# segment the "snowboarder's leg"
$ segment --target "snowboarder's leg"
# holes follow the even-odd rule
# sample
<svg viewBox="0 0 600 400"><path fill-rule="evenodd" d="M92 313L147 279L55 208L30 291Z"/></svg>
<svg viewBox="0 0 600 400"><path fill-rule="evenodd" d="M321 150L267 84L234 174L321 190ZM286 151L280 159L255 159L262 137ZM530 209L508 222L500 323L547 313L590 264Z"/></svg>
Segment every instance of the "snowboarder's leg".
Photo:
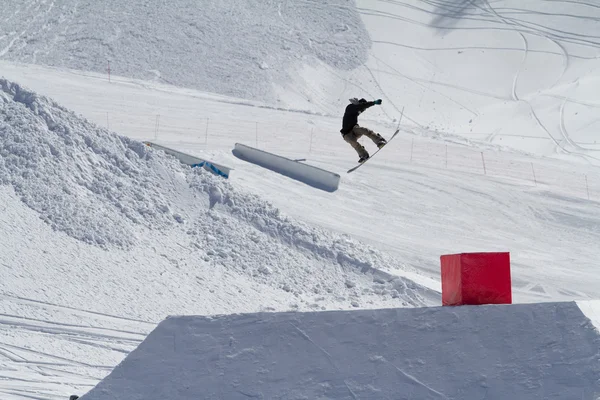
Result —
<svg viewBox="0 0 600 400"><path fill-rule="evenodd" d="M380 134L373 131L367 128L356 125L353 129L353 133L359 134L360 136L364 135L368 137L379 147L381 147L387 143L387 142Z"/></svg>
<svg viewBox="0 0 600 400"><path fill-rule="evenodd" d="M365 159L369 157L369 155L365 148L357 141L360 136L355 135L354 130L343 136L344 140L352 146L358 154L361 159Z"/></svg>

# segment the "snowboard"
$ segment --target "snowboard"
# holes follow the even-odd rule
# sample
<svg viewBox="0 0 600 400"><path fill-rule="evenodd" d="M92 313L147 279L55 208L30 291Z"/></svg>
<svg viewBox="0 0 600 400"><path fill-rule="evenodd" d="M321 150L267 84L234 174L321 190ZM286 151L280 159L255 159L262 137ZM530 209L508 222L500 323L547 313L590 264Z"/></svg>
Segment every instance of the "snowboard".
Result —
<svg viewBox="0 0 600 400"><path fill-rule="evenodd" d="M347 173L350 173L354 171L366 163L374 157L377 153L388 145L389 145L390 141L399 133L399 129L397 129L391 137L383 147L377 149L367 160L362 163L360 163L356 166L348 170Z"/></svg>

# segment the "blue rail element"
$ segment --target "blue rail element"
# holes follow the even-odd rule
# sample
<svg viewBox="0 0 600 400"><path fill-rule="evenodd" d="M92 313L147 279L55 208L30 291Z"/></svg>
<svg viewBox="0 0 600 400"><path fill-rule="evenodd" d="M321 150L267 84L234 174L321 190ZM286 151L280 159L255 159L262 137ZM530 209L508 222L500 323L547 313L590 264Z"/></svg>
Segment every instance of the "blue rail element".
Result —
<svg viewBox="0 0 600 400"><path fill-rule="evenodd" d="M220 170L212 164L206 161L204 161L199 163L193 164L191 166L192 168L197 167L207 167L213 172L216 174L225 178L228 178L228 174L227 174Z"/></svg>

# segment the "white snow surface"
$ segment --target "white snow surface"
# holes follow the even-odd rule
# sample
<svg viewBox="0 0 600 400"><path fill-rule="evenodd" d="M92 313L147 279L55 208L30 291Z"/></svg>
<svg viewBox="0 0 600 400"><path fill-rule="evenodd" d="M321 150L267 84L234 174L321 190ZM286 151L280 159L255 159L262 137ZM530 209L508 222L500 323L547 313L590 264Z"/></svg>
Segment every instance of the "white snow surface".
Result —
<svg viewBox="0 0 600 400"><path fill-rule="evenodd" d="M73 72L4 63L2 67L8 73L53 96L97 123L113 130L139 140L147 139L233 168L229 182L237 188L261 196L286 213L304 222L360 240L395 258L394 262L376 267L390 273L407 277L439 292L439 255L466 251L511 251L514 299L518 302L595 299L600 282L596 269L600 236L597 205L600 200L600 169L575 162L544 158L463 143L453 138L430 139L406 126L389 146L358 171L348 175L345 171L357 161L352 149L339 136L340 119L250 105L204 93L122 79L109 85L93 76L83 76ZM334 193L325 193L237 158L231 152L237 141L293 159L306 159L306 163L342 175L339 190ZM386 135L395 127L365 118L366 123ZM482 152L486 162L486 175L482 167ZM375 149L371 143L364 142L367 149Z"/></svg>
<svg viewBox="0 0 600 400"><path fill-rule="evenodd" d="M57 105L5 80L0 80L0 95L3 101L1 110L2 120L0 148L0 182L11 185L26 204L41 214L41 218L46 221L54 228L86 242L100 245L113 244L124 247L131 245L135 239L135 234L128 223L141 224L160 230L166 230L181 217L169 209L168 192L157 186L164 165L150 154L141 142L109 135Z"/></svg>
<svg viewBox="0 0 600 400"><path fill-rule="evenodd" d="M580 309L593 324L600 333L600 300L589 300L587 301L578 301L577 304Z"/></svg>
<svg viewBox="0 0 600 400"><path fill-rule="evenodd" d="M162 153L156 152L137 141L113 134L95 126L47 99L5 80L0 80L0 86L3 90L1 166L2 182L10 188L53 229L81 242L109 251L130 250L153 237L178 236L177 242L196 263L232 268L263 283L272 282L274 287L298 294L303 292L330 297L348 295L360 289L363 295L365 287L355 288L347 282L355 278L364 279L369 275L391 280L385 273L377 271L374 266L398 266L397 261L348 237L311 226L284 215L269 203L255 195L236 190L228 181L199 168L191 168ZM412 306L425 304L417 294L419 286L394 280L386 285L374 284L371 276L370 281L377 289L374 297L388 297L389 301ZM341 291L335 294L330 284L337 274ZM399 295L396 289L408 290L407 297L394 301ZM282 268L289 274L282 280Z"/></svg>
<svg viewBox="0 0 600 400"><path fill-rule="evenodd" d="M109 63L112 74L171 84L245 98L276 101L272 82L284 85L298 64L321 61L326 66L347 70L358 66L366 60L371 41L353 2L345 0L303 1L248 1L230 0L201 2L182 0L167 3L76 0L24 2L20 0L4 0L0 15L4 35L0 35L0 55L3 59L90 71L108 73Z"/></svg>
<svg viewBox="0 0 600 400"><path fill-rule="evenodd" d="M520 179L509 180L398 160L398 151L383 153L363 168L372 174L345 176L337 193L326 193L236 159L226 148L240 138L235 132L221 136L222 142L211 150L192 140L183 145L174 134L169 145L234 166L230 180L182 165L172 158L92 124L43 97L3 79L2 110L2 211L0 220L2 265L2 318L0 346L5 357L1 365L8 380L0 383L0 391L10 400L34 396L60 400L72 393L85 393L104 377L166 316L176 314L220 314L261 311L314 310L439 305L439 254L462 251L511 250L514 298L516 302L593 299L599 282L595 271L597 228L594 203L552 185L537 188ZM271 109L225 104L219 100L142 88L131 82L115 86L143 110L154 96L200 103L227 111L230 106L249 116L271 115ZM347 166L347 150L333 138L328 143L340 153L293 151L294 143L279 144L282 154L309 157L311 162L334 171ZM71 86L62 86L62 96L75 103L78 90L96 87L89 78L71 75ZM109 185L93 187L76 177L88 175L121 184L125 190L114 194ZM59 213L69 201L96 209L86 214ZM530 158L551 172L570 167L569 163ZM298 124L306 115L281 112L281 124ZM65 169L52 162L51 144L59 149ZM127 204L137 218L128 218L117 204ZM68 74L36 69L36 77ZM146 177L152 201L148 199L142 185ZM522 155L503 154L510 159L522 160ZM417 143L428 144L428 139L415 137ZM263 146L272 149L276 144L267 141ZM291 213L285 215L270 202ZM319 124L331 123L326 117ZM386 209L379 204L395 205Z"/></svg>
<svg viewBox="0 0 600 400"><path fill-rule="evenodd" d="M574 301L597 324L600 178L598 150L600 65L599 6L591 2L519 0L457 2L383 1L226 1L207 4L177 0L161 5L135 1L7 0L0 9L0 119L0 399L62 399L88 391L117 365L167 315L424 306L439 304L439 255L467 251L511 251L514 302ZM383 104L362 114L359 121L387 136L397 127L400 111L404 108L401 132L379 156L351 175L344 173L358 158L340 136L341 115L349 97L383 98ZM238 159L230 153L236 141L341 174L340 190L327 194ZM185 166L138 143L148 139L234 168L229 181ZM361 139L370 152L375 146Z"/></svg>
<svg viewBox="0 0 600 400"><path fill-rule="evenodd" d="M184 399L274 399L501 399L528 400L596 399L600 389L600 336L573 302L506 306L452 307L287 313L264 313L209 317L176 317L165 320L98 386L84 396L81 400L161 400L165 398Z"/></svg>
<svg viewBox="0 0 600 400"><path fill-rule="evenodd" d="M65 374L73 379L69 385L84 391L123 356L150 326L147 322L157 322L172 314L297 310L392 306L415 306L436 303L439 294L410 280L385 272L403 264L398 260L342 234L314 227L287 216L258 196L233 187L231 183L200 168L193 169L134 140L107 132L51 101L5 79L0 80L0 154L1 200L0 237L2 298L0 314L8 317L0 327L0 352L3 356L2 366L11 377L39 383L20 385L11 379L0 384L0 392L11 398L30 395L56 398L64 396L63 388L55 388ZM106 338L100 332L107 330L111 332Z"/></svg>
<svg viewBox="0 0 600 400"><path fill-rule="evenodd" d="M598 32L599 6L593 2L524 0L474 1L387 1L371 0L277 1L231 0L201 3L185 0L175 0L165 4L142 1L42 0L4 0L0 13L0 59L108 74L109 66L112 75L174 85L260 102L282 109L299 109L338 117L349 97L383 98L383 105L369 113L380 121L392 121L405 106L406 123L430 135L443 133L534 153L598 163L600 146L597 140L599 103L596 95L600 86L600 36Z"/></svg>

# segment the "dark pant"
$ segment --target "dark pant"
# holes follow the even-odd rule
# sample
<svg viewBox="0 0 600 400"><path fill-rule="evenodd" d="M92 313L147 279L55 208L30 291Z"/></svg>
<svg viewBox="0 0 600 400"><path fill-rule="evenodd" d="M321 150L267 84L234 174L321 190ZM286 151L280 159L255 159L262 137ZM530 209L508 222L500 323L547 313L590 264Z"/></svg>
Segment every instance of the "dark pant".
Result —
<svg viewBox="0 0 600 400"><path fill-rule="evenodd" d="M351 131L343 136L344 140L352 146L356 151L361 158L365 158L369 156L368 152L366 150L358 141L363 135L371 139L375 144L379 144L381 142L385 139L379 134L367 128L361 127L359 125L355 125Z"/></svg>

